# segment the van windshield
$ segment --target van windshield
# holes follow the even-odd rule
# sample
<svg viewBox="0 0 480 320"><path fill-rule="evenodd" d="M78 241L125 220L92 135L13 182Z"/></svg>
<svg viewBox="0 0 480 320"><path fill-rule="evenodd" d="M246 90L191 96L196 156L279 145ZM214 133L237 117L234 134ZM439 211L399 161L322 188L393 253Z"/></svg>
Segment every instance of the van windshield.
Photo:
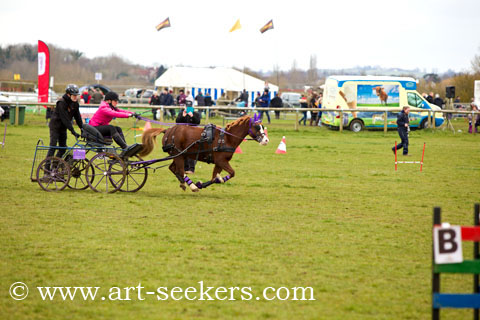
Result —
<svg viewBox="0 0 480 320"><path fill-rule="evenodd" d="M420 108L429 108L427 107L426 107L423 99L417 94L413 92L408 92L407 94L408 104L413 107Z"/></svg>

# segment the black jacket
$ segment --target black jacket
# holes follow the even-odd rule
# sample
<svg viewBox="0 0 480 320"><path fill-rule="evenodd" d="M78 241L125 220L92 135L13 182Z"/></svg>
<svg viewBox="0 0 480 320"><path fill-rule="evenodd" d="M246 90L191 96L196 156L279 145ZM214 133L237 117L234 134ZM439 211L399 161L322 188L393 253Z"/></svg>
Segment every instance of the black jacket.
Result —
<svg viewBox="0 0 480 320"><path fill-rule="evenodd" d="M62 98L57 101L56 106L53 112L49 125L50 129L59 130L57 131L69 129L73 134L75 131L72 125L72 119L74 118L79 128L82 129L83 123L79 110L79 106L78 102L73 102L66 93Z"/></svg>
<svg viewBox="0 0 480 320"><path fill-rule="evenodd" d="M440 98L436 98L433 100L433 104L434 104L440 107L441 108L442 108L444 101Z"/></svg>
<svg viewBox="0 0 480 320"><path fill-rule="evenodd" d="M213 105L213 101L211 97L212 96L205 96L205 106L211 106Z"/></svg>
<svg viewBox="0 0 480 320"><path fill-rule="evenodd" d="M283 106L283 102L281 98L277 96L276 96L271 100L270 105L270 107L275 108L282 108Z"/></svg>
<svg viewBox="0 0 480 320"><path fill-rule="evenodd" d="M197 112L193 112L193 116L191 116L187 114L184 116L183 117L183 112L180 112L177 117L176 119L176 123L184 123L193 124L197 125L200 124L200 114Z"/></svg>
<svg viewBox="0 0 480 320"><path fill-rule="evenodd" d="M403 130L407 131L408 130L405 126L406 123L409 124L409 119L408 114L407 114L402 110L397 116L397 120L398 130Z"/></svg>
<svg viewBox="0 0 480 320"><path fill-rule="evenodd" d="M161 105L160 102L160 96L156 95L157 96L153 95L151 98L150 103L150 105Z"/></svg>

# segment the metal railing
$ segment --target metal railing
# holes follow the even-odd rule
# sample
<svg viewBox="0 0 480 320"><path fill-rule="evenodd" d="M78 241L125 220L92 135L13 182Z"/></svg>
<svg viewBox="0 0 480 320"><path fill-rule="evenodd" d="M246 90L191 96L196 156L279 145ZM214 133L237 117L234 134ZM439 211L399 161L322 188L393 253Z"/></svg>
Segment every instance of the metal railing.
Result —
<svg viewBox="0 0 480 320"><path fill-rule="evenodd" d="M330 111L337 112L340 118L339 131L342 132L344 128L343 119L343 114L347 113L366 112L384 112L384 131L386 134L388 127L388 112L400 112L403 107L393 108L359 108L353 109L331 108L278 108L240 107L228 106L194 106L198 110L205 110L205 122L209 122L210 111L222 110L231 111L242 111L246 112L265 111L278 111L290 113L295 113L295 130L298 130L299 124L299 114L305 112L326 112ZM447 114L470 115L480 115L480 111L445 110L437 110L417 108L411 107L411 111L416 112L428 112L428 123L430 128L436 129L435 118L437 113ZM134 109L160 109L160 121L163 122L163 115L165 110L184 108L184 106L167 106L143 104L118 104L116 107ZM0 106L43 106L54 107L57 103L49 103L32 101L28 102L24 101L20 102L0 102ZM98 105L86 104L81 104L80 108L98 108ZM18 116L19 108L16 108L15 124L18 125ZM457 103L454 105L470 105L467 103Z"/></svg>

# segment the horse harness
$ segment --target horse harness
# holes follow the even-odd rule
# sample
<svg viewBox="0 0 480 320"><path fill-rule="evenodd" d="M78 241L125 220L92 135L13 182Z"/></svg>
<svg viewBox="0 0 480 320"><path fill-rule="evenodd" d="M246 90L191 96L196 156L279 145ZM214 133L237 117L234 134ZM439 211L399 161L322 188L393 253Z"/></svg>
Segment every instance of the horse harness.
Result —
<svg viewBox="0 0 480 320"><path fill-rule="evenodd" d="M172 128L171 138L171 142L167 144L169 136L165 135L164 138L165 143L161 150L170 154L174 150L178 152L177 156L181 154L185 154L189 155L196 154L196 160L198 160L200 153L207 153L205 161L208 163L213 163L213 152L228 152L233 153L235 152L235 148L226 145L225 136L225 130L219 130L217 128L214 124L207 124L204 128L201 134L201 138L195 141L183 150L179 150L175 144L174 137L175 131L177 127ZM213 146L215 135L215 130L219 131L219 134L217 146ZM195 152L188 152L188 150L198 143L198 150ZM208 145L205 149L203 148L206 143Z"/></svg>

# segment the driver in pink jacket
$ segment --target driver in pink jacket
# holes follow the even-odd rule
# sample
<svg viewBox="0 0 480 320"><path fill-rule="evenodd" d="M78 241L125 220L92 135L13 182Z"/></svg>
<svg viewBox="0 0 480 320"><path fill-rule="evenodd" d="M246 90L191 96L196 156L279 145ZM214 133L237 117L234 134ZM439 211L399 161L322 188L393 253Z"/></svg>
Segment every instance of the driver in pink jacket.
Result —
<svg viewBox="0 0 480 320"><path fill-rule="evenodd" d="M110 121L114 118L127 118L136 115L132 112L120 109L116 107L118 103L119 97L117 93L111 91L106 94L104 99L101 103L99 108L89 122L90 125L95 127L102 135L107 136L111 136L114 141L123 149L125 149L128 147L125 140L121 127L110 125Z"/></svg>

